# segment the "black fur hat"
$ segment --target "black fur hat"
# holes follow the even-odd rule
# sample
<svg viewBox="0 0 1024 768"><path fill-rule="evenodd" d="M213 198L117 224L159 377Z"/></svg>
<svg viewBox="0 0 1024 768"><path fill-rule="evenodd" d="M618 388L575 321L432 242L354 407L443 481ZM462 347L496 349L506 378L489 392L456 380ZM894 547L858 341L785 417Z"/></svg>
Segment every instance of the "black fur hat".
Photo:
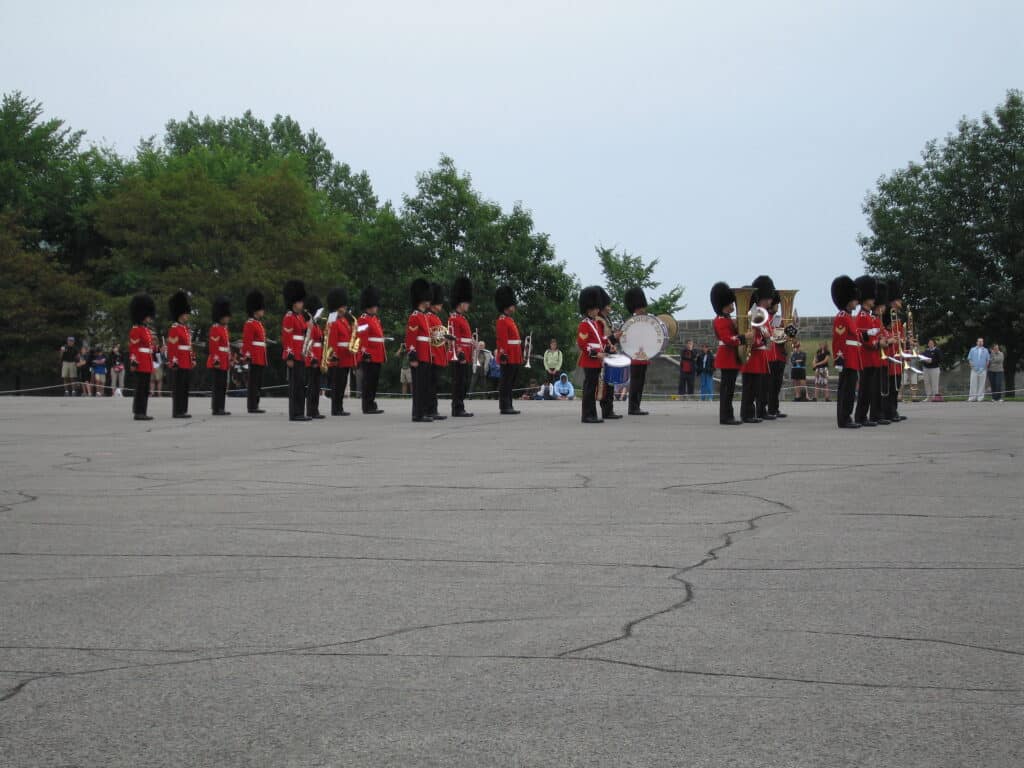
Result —
<svg viewBox="0 0 1024 768"><path fill-rule="evenodd" d="M454 282L451 291L451 305L454 307L463 302L472 302L473 298L473 285L471 281L468 277L457 277Z"/></svg>
<svg viewBox="0 0 1024 768"><path fill-rule="evenodd" d="M142 325L147 317L153 318L156 314L155 301L147 294L140 294L135 296L131 299L129 309L131 322L136 325Z"/></svg>
<svg viewBox="0 0 1024 768"><path fill-rule="evenodd" d="M254 289L247 294L246 299L246 312L251 316L256 312L265 309L265 299L263 294L259 289Z"/></svg>
<svg viewBox="0 0 1024 768"><path fill-rule="evenodd" d="M602 308L600 290L597 286L588 286L581 290L579 296L579 309L581 315L586 315L589 310L598 309Z"/></svg>
<svg viewBox="0 0 1024 768"><path fill-rule="evenodd" d="M888 286L886 282L876 279L876 292L875 296L876 302L876 306L888 304L889 299Z"/></svg>
<svg viewBox="0 0 1024 768"><path fill-rule="evenodd" d="M877 282L875 278L868 275L863 275L854 281L856 285L860 301L863 302L868 300L872 300L876 298Z"/></svg>
<svg viewBox="0 0 1024 768"><path fill-rule="evenodd" d="M752 286L754 288L751 299L752 303L756 303L764 299L771 298L776 290L774 283L771 277L766 275L760 275L753 281Z"/></svg>
<svg viewBox="0 0 1024 768"><path fill-rule="evenodd" d="M303 281L297 280L289 280L284 284L283 291L283 297L286 310L290 311L295 303L304 300L306 296L306 289Z"/></svg>
<svg viewBox="0 0 1024 768"><path fill-rule="evenodd" d="M846 310L848 305L851 301L858 300L859 296L857 285L853 279L846 275L842 275L834 279L831 286L831 296L836 307L840 310Z"/></svg>
<svg viewBox="0 0 1024 768"><path fill-rule="evenodd" d="M362 291L360 297L360 308L363 310L379 306L381 302L381 296L379 290L374 286L370 285L365 287Z"/></svg>
<svg viewBox="0 0 1024 768"><path fill-rule="evenodd" d="M642 287L632 287L627 290L624 295L624 304L627 311L631 314L637 310L648 306L648 302Z"/></svg>
<svg viewBox="0 0 1024 768"><path fill-rule="evenodd" d="M736 296L734 292L726 282L717 282L711 287L710 297L711 303L716 315L722 314L723 307L736 302Z"/></svg>
<svg viewBox="0 0 1024 768"><path fill-rule="evenodd" d="M888 299L890 302L895 301L902 301L903 297L902 292L902 285L900 279L894 276L890 276L886 280L888 291Z"/></svg>
<svg viewBox="0 0 1024 768"><path fill-rule="evenodd" d="M335 287L328 291L327 296L327 309L333 313L343 306L348 306L348 298L347 291L342 287Z"/></svg>
<svg viewBox="0 0 1024 768"><path fill-rule="evenodd" d="M417 278L412 283L410 287L410 299L411 305L414 309L424 302L430 302L433 297L433 292L430 284L424 278Z"/></svg>
<svg viewBox="0 0 1024 768"><path fill-rule="evenodd" d="M213 300L212 307L212 321L217 324L226 316L231 316L231 307L230 300L224 296L218 296Z"/></svg>
<svg viewBox="0 0 1024 768"><path fill-rule="evenodd" d="M324 306L317 295L313 294L305 296L304 303L304 309L312 315L319 309L320 309Z"/></svg>
<svg viewBox="0 0 1024 768"><path fill-rule="evenodd" d="M495 293L495 305L499 312L503 312L508 308L515 305L517 302L515 294L513 290L510 286L505 285L498 288Z"/></svg>
<svg viewBox="0 0 1024 768"><path fill-rule="evenodd" d="M444 288L438 283L430 283L431 293L431 297L430 299L431 305L442 305L445 303Z"/></svg>
<svg viewBox="0 0 1024 768"><path fill-rule="evenodd" d="M611 305L612 304L612 300L610 296L605 289L601 286L596 286L600 300L600 306L602 309Z"/></svg>
<svg viewBox="0 0 1024 768"><path fill-rule="evenodd" d="M171 296L168 303L170 316L173 321L177 321L180 316L190 314L191 310L190 300L188 294L183 291L178 291Z"/></svg>

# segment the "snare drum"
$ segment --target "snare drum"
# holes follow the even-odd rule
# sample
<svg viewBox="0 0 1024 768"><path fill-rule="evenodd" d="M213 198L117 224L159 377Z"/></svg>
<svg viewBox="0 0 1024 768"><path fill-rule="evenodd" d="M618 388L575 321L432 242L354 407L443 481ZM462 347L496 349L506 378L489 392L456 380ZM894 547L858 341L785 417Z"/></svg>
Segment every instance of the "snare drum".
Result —
<svg viewBox="0 0 1024 768"><path fill-rule="evenodd" d="M654 316L648 315L634 315L624 323L621 330L620 347L623 353L633 360L643 361L652 359L665 351L670 341L669 329L664 322Z"/></svg>
<svg viewBox="0 0 1024 768"><path fill-rule="evenodd" d="M618 369L627 368L632 364L632 360L627 354L611 354L606 356L603 360L604 366L611 369Z"/></svg>

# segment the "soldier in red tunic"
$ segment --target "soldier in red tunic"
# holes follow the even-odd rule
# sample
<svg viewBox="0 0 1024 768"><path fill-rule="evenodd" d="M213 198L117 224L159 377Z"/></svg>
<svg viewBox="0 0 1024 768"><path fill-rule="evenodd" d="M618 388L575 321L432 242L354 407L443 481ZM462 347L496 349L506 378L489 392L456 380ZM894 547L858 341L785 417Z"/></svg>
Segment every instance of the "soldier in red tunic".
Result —
<svg viewBox="0 0 1024 768"><path fill-rule="evenodd" d="M720 371L720 425L738 425L742 423L735 418L733 406L733 399L736 381L740 366L737 352L740 346L746 344L746 339L739 335L737 325L731 315L735 309L736 295L726 282L718 282L712 286L710 297L712 306L716 314L713 324L718 343L714 367Z"/></svg>
<svg viewBox="0 0 1024 768"><path fill-rule="evenodd" d="M499 361L501 372L499 383L499 407L501 415L516 415L520 413L513 405L513 392L519 370L523 362L522 341L514 318L517 300L514 292L510 286L501 286L495 292L495 304L500 316L496 319L496 350L495 355Z"/></svg>
<svg viewBox="0 0 1024 768"><path fill-rule="evenodd" d="M310 342L304 358L306 381L306 416L310 419L325 419L319 410L321 395L321 368L324 340L322 316L324 306L317 295L308 295L304 302L307 321L307 333Z"/></svg>
<svg viewBox="0 0 1024 768"><path fill-rule="evenodd" d="M468 277L459 277L454 282L451 293L452 311L449 320L450 327L455 338L452 342L455 352L455 359L451 361L452 379L452 417L473 417L472 413L468 412L464 406L469 384L471 361L476 347L470 325L466 314L469 310L473 295L473 286Z"/></svg>
<svg viewBox="0 0 1024 768"><path fill-rule="evenodd" d="M769 370L767 408L769 414L778 418L786 418L787 414L781 412L779 407L787 359L785 341L779 343L772 339L769 348ZM781 327L783 320L778 314L781 303L781 296L778 290L773 290L771 304L768 308L769 316L768 330L773 337L777 329Z"/></svg>
<svg viewBox="0 0 1024 768"><path fill-rule="evenodd" d="M856 316L856 322L860 343L861 371L854 420L862 427L876 427L878 422L868 416L873 402L877 402L879 397L879 374L881 366L881 357L879 352L880 332L873 312L876 300L877 282L875 278L865 275L855 280L861 304L860 310Z"/></svg>
<svg viewBox="0 0 1024 768"><path fill-rule="evenodd" d="M641 402L649 363L649 359L633 360L630 367L628 415L648 415L647 411L641 409ZM648 303L642 287L634 287L627 290L624 295L624 303L627 310L632 316L647 314Z"/></svg>
<svg viewBox="0 0 1024 768"><path fill-rule="evenodd" d="M831 295L838 312L833 323L832 351L836 366L840 371L837 396L837 420L839 428L856 428L861 426L852 420L855 396L861 364L861 345L856 318L850 314L859 301L858 288L852 278L844 275L834 279L831 288Z"/></svg>
<svg viewBox="0 0 1024 768"><path fill-rule="evenodd" d="M207 368L213 370L213 385L211 399L212 415L217 416L231 415L225 410L228 375L228 369L230 362L230 341L228 325L231 313L230 302L225 296L218 296L212 303L212 324L209 330L207 339L209 347L207 361Z"/></svg>
<svg viewBox="0 0 1024 768"><path fill-rule="evenodd" d="M386 360L386 353L384 335L378 314L381 299L379 291L373 286L367 286L361 293L360 301L362 312L358 320L357 331L360 337L361 349L361 383L362 413L369 415L381 414L385 412L377 406L376 397L381 367Z"/></svg>
<svg viewBox="0 0 1024 768"><path fill-rule="evenodd" d="M167 344L168 365L172 376L172 417L177 418L191 418L188 409L189 388L191 371L194 366L194 355L190 330L186 324L191 312L189 297L185 292L179 291L172 295L169 301L170 314L174 321L168 331Z"/></svg>
<svg viewBox="0 0 1024 768"><path fill-rule="evenodd" d="M889 323L888 334L889 343L887 353L889 360L888 366L889 384L887 403L883 403L883 412L886 418L895 423L907 419L898 413L899 394L902 386L903 360L899 355L901 350L907 350L906 329L899 315L902 305L902 286L898 278L890 276L887 280L889 305L890 311L883 317Z"/></svg>
<svg viewBox="0 0 1024 768"><path fill-rule="evenodd" d="M603 321L599 321L599 326L604 342L604 350L606 354L615 354L618 350L617 342L622 332L611 330L612 298L602 286L596 286L601 302L599 314ZM602 418L606 420L612 420L621 419L623 415L614 413L614 401L615 389L614 385L607 385L604 390L604 396L600 402ZM603 370L603 374L607 374L607 370Z"/></svg>
<svg viewBox="0 0 1024 768"><path fill-rule="evenodd" d="M448 343L437 346L431 345L430 388L430 402L428 413L434 421L445 420L447 416L439 414L438 390L441 373L448 367ZM431 283L431 300L428 318L432 334L441 334L447 338L446 328L441 316L445 299L442 286L437 283ZM442 331L435 331L438 327Z"/></svg>
<svg viewBox="0 0 1024 768"><path fill-rule="evenodd" d="M579 366L584 370L581 423L602 423L603 419L598 416L597 409L596 393L603 370L606 340L601 330L598 314L602 306L602 292L598 286L590 286L581 290L579 297L579 309L582 316L577 332L577 345L580 351Z"/></svg>
<svg viewBox="0 0 1024 768"><path fill-rule="evenodd" d="M155 304L151 296L141 294L133 297L130 303L130 317L133 324L129 334L129 367L133 375L133 399L132 410L135 420L146 421L154 418L147 414L150 383L153 367L154 340L148 324L152 323L155 316Z"/></svg>
<svg viewBox="0 0 1024 768"><path fill-rule="evenodd" d="M330 311L328 329L328 346L330 350L329 366L331 395L331 416L349 416L349 412L345 411L343 403L344 393L352 371L356 364L356 359L349 347L356 332L351 326L347 318L348 308L348 294L344 288L338 287L329 291L327 295L327 307Z"/></svg>
<svg viewBox="0 0 1024 768"><path fill-rule="evenodd" d="M289 417L290 421L306 421L310 420L304 413L305 398L303 346L306 332L306 321L304 313L305 286L303 282L298 280L290 280L283 286L283 297L286 311L282 319L281 341L283 358L287 367L288 383Z"/></svg>
<svg viewBox="0 0 1024 768"><path fill-rule="evenodd" d="M430 341L430 325L428 308L432 297L431 285L425 280L418 278L410 285L410 301L412 308L406 327L405 344L412 373L412 422L432 422L433 418L429 415L430 405L431 348Z"/></svg>
<svg viewBox="0 0 1024 768"><path fill-rule="evenodd" d="M258 290L253 290L246 296L246 309L248 318L243 328L242 355L248 367L247 394L247 409L249 413L264 413L264 410L259 408L263 372L268 362L267 353L265 328L262 321L265 311L265 301L263 293Z"/></svg>
<svg viewBox="0 0 1024 768"><path fill-rule="evenodd" d="M884 281L876 279L876 301L872 312L873 326L879 331L876 337L877 349L875 353L877 357L878 381L869 409L868 419L880 425L888 425L892 423L885 415L886 406L884 400L888 400L888 390L889 386L887 350L889 341L884 317L888 306L888 286Z"/></svg>
<svg viewBox="0 0 1024 768"><path fill-rule="evenodd" d="M763 326L751 329L752 338L747 360L741 369L743 387L740 412L741 420L745 423L758 423L776 418L767 412L767 401L769 380L769 355L771 347L771 324L770 319ZM763 274L753 281L753 291L751 297L751 308L757 306L767 311L772 302L775 288L772 278Z"/></svg>

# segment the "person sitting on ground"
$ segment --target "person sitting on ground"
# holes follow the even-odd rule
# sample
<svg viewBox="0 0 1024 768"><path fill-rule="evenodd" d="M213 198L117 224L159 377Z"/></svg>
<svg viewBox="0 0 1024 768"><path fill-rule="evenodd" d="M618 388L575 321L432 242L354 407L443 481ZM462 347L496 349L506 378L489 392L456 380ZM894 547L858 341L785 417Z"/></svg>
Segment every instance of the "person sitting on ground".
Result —
<svg viewBox="0 0 1024 768"><path fill-rule="evenodd" d="M530 379L529 386L525 388L521 397L522 400L529 400L538 399L537 395L541 392L536 379Z"/></svg>
<svg viewBox="0 0 1024 768"><path fill-rule="evenodd" d="M557 400L574 400L575 392L573 385L568 379L567 373L562 372L553 386L554 395Z"/></svg>

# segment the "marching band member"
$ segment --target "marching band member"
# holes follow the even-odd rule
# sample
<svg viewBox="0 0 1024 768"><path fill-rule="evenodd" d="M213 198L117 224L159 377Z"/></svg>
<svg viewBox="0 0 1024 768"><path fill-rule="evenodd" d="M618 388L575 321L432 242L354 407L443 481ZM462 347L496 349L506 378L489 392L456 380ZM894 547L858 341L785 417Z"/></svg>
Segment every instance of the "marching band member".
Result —
<svg viewBox="0 0 1024 768"><path fill-rule="evenodd" d="M330 379L329 384L331 391L331 416L347 416L351 414L344 410L343 398L352 370L356 365L355 355L349 349L356 329L352 329L347 319L348 297L347 291L341 287L330 289L327 295L327 308L333 317L328 326L328 345L331 351L331 356L328 362Z"/></svg>
<svg viewBox="0 0 1024 768"><path fill-rule="evenodd" d="M895 423L902 421L908 418L898 413L899 396L902 385L903 359L899 357L900 351L909 349L909 343L906 337L906 328L900 317L900 311L902 307L902 286L898 278L890 277L887 281L890 311L886 317L890 323L888 356L891 358L888 363L889 386L888 395L888 403L883 412L886 418Z"/></svg>
<svg viewBox="0 0 1024 768"><path fill-rule="evenodd" d="M261 290L252 290L246 297L246 310L248 317L243 328L242 355L248 365L247 400L247 409L249 413L264 413L264 410L259 408L263 371L267 364L266 332L262 320L265 313L265 300Z"/></svg>
<svg viewBox="0 0 1024 768"><path fill-rule="evenodd" d="M286 363L288 379L289 419L293 421L307 421L311 419L304 414L305 399L303 347L306 330L306 320L304 314L305 284L299 280L289 280L283 287L284 306L288 309L282 319L281 341L282 347L282 356Z"/></svg>
<svg viewBox="0 0 1024 768"><path fill-rule="evenodd" d="M832 352L836 367L840 369L837 397L837 420L839 428L857 428L861 425L852 420L855 397L861 365L861 344L857 320L851 313L859 301L858 286L852 278L844 275L835 278L831 286L831 295L838 312L833 322Z"/></svg>
<svg viewBox="0 0 1024 768"><path fill-rule="evenodd" d="M191 332L186 324L191 311L189 296L183 291L178 291L170 297L169 304L170 315L174 320L169 330L167 340L168 364L172 372L172 417L177 418L191 418L188 409L190 374L194 364L194 352L192 346Z"/></svg>
<svg viewBox="0 0 1024 768"><path fill-rule="evenodd" d="M431 345L431 355L428 414L434 421L445 420L447 416L439 414L438 395L438 387L441 372L447 368L448 362L448 346L446 344L438 346ZM430 283L431 299L428 316L431 333L437 333L434 328L443 328L444 324L441 318L444 302L444 296L443 287L437 283Z"/></svg>
<svg viewBox="0 0 1024 768"><path fill-rule="evenodd" d="M579 297L579 310L582 317L577 334L577 345L580 350L579 366L584 369L584 380L582 400L582 423L602 423L603 419L597 416L596 392L603 370L603 360L605 356L605 339L600 329L598 314L602 306L600 289L596 286L591 286L581 290Z"/></svg>
<svg viewBox="0 0 1024 768"><path fill-rule="evenodd" d="M763 326L751 329L752 339L747 360L741 369L743 390L741 398L740 416L743 423L758 423L776 418L767 412L768 379L769 371L769 355L771 340L771 324L770 319ZM771 277L762 275L755 279L752 284L754 289L751 296L751 308L757 306L767 310L772 301L775 287Z"/></svg>
<svg viewBox="0 0 1024 768"><path fill-rule="evenodd" d="M452 372L452 417L473 417L472 413L466 411L465 400L468 390L472 358L475 348L471 327L466 315L473 297L473 285L468 277L458 277L454 282L451 292L451 302L452 310L449 321L454 337L455 360L451 362Z"/></svg>
<svg viewBox="0 0 1024 768"><path fill-rule="evenodd" d="M602 335L604 346L605 354L613 354L617 352L617 341L620 333L612 330L611 320L612 302L611 298L604 288L596 285L601 303L599 314L604 320L604 324L599 322L599 329ZM606 386L601 403L602 418L606 420L613 420L623 418L614 412L614 386ZM605 335L605 326L610 330ZM604 375L608 371L603 371Z"/></svg>
<svg viewBox="0 0 1024 768"><path fill-rule="evenodd" d="M499 409L501 415L515 415L521 413L513 407L513 391L518 373L523 361L522 341L513 316L516 310L516 297L512 288L506 285L498 288L495 294L495 305L500 314L496 321L496 356L500 364L501 372L499 387Z"/></svg>
<svg viewBox="0 0 1024 768"><path fill-rule="evenodd" d="M632 360L630 368L628 415L648 415L647 411L640 409L649 361L645 360ZM648 303L642 287L633 287L626 291L624 297L624 303L627 310L631 315L647 315Z"/></svg>
<svg viewBox="0 0 1024 768"><path fill-rule="evenodd" d="M322 329L318 321L323 311L323 304L316 295L310 295L305 298L304 304L307 320L307 329L311 342L308 352L303 359L306 370L306 416L310 419L322 419L326 418L319 412L319 406L321 395L321 366L324 338Z"/></svg>
<svg viewBox="0 0 1024 768"><path fill-rule="evenodd" d="M718 282L712 286L710 297L712 306L716 314L713 324L718 343L715 359L715 368L719 370L721 378L720 391L720 425L738 425L742 423L735 418L732 400L734 395L736 380L740 367L737 351L740 345L746 344L746 339L739 335L737 325L730 314L735 310L736 296L732 289L724 282Z"/></svg>
<svg viewBox="0 0 1024 768"><path fill-rule="evenodd" d="M889 365L887 357L890 340L885 321L885 316L888 305L888 284L876 278L876 299L872 313L873 326L878 329L877 341L878 345L876 352L877 360L878 380L872 400L869 405L868 421L874 421L880 425L888 425L892 423L886 416L887 404L889 389L889 379L888 375Z"/></svg>
<svg viewBox="0 0 1024 768"><path fill-rule="evenodd" d="M430 325L428 308L432 297L431 285L421 278L417 278L410 286L410 296L412 309L406 328L405 343L412 373L412 422L432 422L433 418L429 415L430 405L430 384L432 352L430 341Z"/></svg>
<svg viewBox="0 0 1024 768"><path fill-rule="evenodd" d="M369 415L382 414L384 411L378 407L376 400L377 391L381 367L386 359L385 341L382 327L378 315L381 297L375 286L366 286L361 293L360 302L362 313L359 318L356 330L360 337L361 358L360 365L362 376L361 389L362 413Z"/></svg>
<svg viewBox="0 0 1024 768"><path fill-rule="evenodd" d="M153 322L155 315L155 303L149 295L141 294L132 297L129 308L132 325L129 335L129 367L133 375L133 399L132 410L135 420L145 421L154 419L147 414L150 389L150 380L153 369L154 339L148 324Z"/></svg>
<svg viewBox="0 0 1024 768"><path fill-rule="evenodd" d="M861 369L854 420L863 427L873 427L878 425L876 421L867 417L879 390L879 372L881 360L878 348L880 331L875 324L874 308L877 288L877 281L872 276L864 275L855 280L861 304L856 320L858 335L861 345L860 351Z"/></svg>
<svg viewBox="0 0 1024 768"><path fill-rule="evenodd" d="M225 410L228 375L228 369L230 361L230 339L228 325L231 313L230 302L226 297L220 296L214 299L212 306L212 323L207 336L208 345L207 368L213 370L213 385L211 397L211 408L213 416L225 416L231 414Z"/></svg>
<svg viewBox="0 0 1024 768"><path fill-rule="evenodd" d="M780 399L787 357L785 347L785 342L779 343L772 340L769 349L769 368L767 410L769 414L778 418L786 418L787 414L780 412ZM768 308L769 316L769 325L772 335L780 327L784 321L782 317L778 315L781 302L781 296L778 290L773 290L771 304Z"/></svg>

